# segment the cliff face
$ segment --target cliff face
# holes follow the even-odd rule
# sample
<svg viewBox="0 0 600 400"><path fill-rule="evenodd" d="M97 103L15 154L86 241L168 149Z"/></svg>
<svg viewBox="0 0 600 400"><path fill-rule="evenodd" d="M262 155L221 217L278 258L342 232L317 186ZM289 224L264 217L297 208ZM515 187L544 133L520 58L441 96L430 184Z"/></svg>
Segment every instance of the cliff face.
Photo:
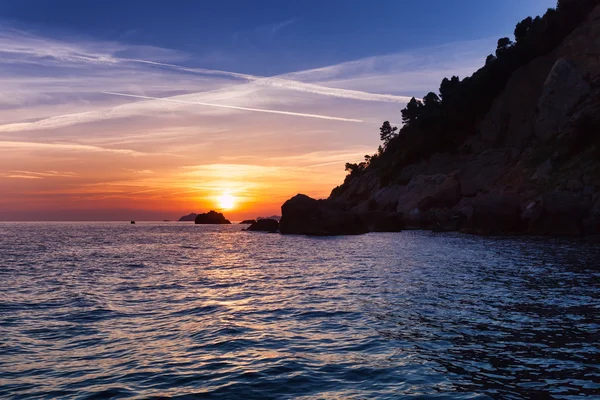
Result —
<svg viewBox="0 0 600 400"><path fill-rule="evenodd" d="M467 138L457 153L438 153L405 166L384 178L377 171L368 168L333 191L330 200L349 204L359 215L367 212L380 211L403 213L406 226L418 228L457 229L480 233L521 232L536 234L565 234L600 233L600 6L596 6L587 18L552 52L536 59L514 72L486 115L475 128L476 134ZM507 224L497 224L502 220L511 222Z"/></svg>

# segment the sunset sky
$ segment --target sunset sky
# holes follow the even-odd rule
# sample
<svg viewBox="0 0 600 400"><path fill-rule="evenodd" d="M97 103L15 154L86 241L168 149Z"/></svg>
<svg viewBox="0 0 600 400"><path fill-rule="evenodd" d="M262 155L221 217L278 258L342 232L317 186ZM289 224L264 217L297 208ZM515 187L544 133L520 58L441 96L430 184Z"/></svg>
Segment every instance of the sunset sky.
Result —
<svg viewBox="0 0 600 400"><path fill-rule="evenodd" d="M343 182L345 161L356 162L375 152L379 142L378 129L384 119L400 124L400 112L409 98L437 90L442 77L471 75L495 49L498 37L511 36L516 22L529 15L539 15L556 3L552 0L362 1L60 1L5 0L0 2L0 220L170 220L191 212L221 211L219 198L225 194L236 200L233 208L224 212L232 220L279 214L282 202L299 192L315 197L327 197L332 189Z"/></svg>

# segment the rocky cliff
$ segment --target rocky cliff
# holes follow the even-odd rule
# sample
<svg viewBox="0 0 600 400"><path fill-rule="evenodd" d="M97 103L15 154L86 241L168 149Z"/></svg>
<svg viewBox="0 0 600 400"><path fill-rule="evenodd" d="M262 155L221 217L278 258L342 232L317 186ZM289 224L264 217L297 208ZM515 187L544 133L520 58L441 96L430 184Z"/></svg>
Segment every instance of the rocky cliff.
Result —
<svg viewBox="0 0 600 400"><path fill-rule="evenodd" d="M386 168L395 163L390 159L383 168L367 168L359 174L349 176L345 183L333 191L329 200L338 204L342 203L364 219L371 212L387 212L395 218L401 213L405 227L447 230L460 230L476 233L524 233L548 235L578 235L586 233L600 233L600 6L595 6L590 14L552 51L531 61L514 72L483 118L479 120L456 151L429 154L399 168Z"/></svg>

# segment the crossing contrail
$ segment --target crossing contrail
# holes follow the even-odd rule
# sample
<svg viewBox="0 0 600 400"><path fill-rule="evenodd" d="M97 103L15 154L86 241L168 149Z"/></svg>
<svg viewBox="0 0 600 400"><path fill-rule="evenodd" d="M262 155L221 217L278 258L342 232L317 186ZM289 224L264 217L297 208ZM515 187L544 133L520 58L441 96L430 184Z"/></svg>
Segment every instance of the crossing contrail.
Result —
<svg viewBox="0 0 600 400"><path fill-rule="evenodd" d="M384 102L403 104L409 102L412 97L387 94L381 94L349 89L335 88L313 83L308 83L286 78L279 76L267 77L234 72L193 67L189 67L173 64L137 59L118 58L120 61L145 64L164 67L180 71L208 75L225 76L244 80L261 85L307 93L354 100Z"/></svg>
<svg viewBox="0 0 600 400"><path fill-rule="evenodd" d="M187 104L198 105L222 108L246 111L267 113L283 115L303 117L321 119L337 121L361 123L364 122L363 120L315 114L293 112L287 111L276 110L255 108L238 106L227 105L211 103L182 100L170 98L164 98L131 94L112 92L101 92L103 94L148 100L155 100Z"/></svg>

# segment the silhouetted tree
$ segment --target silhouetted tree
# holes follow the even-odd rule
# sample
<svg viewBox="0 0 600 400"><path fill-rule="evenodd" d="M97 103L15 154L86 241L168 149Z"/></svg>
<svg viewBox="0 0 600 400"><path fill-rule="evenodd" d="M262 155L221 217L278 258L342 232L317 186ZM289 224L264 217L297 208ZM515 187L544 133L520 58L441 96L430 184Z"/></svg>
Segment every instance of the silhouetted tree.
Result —
<svg viewBox="0 0 600 400"><path fill-rule="evenodd" d="M505 38L500 38L497 43L496 56L499 57L504 53L505 53L507 49L511 47L512 43L512 41L507 37L503 37Z"/></svg>
<svg viewBox="0 0 600 400"><path fill-rule="evenodd" d="M424 106L427 107L433 107L438 106L441 102L439 96L432 92L429 92L423 99Z"/></svg>
<svg viewBox="0 0 600 400"><path fill-rule="evenodd" d="M520 43L528 36L533 25L533 21L532 17L527 17L517 24L515 28L514 33L515 39L517 43Z"/></svg>
<svg viewBox="0 0 600 400"><path fill-rule="evenodd" d="M396 127L392 127L389 121L385 121L381 127L380 128L380 138L384 145L385 147L389 142L389 141L396 137L398 128Z"/></svg>
<svg viewBox="0 0 600 400"><path fill-rule="evenodd" d="M406 125L410 125L415 123L419 117L423 109L423 103L419 100L413 97L407 105L405 109L401 110L402 120Z"/></svg>
<svg viewBox="0 0 600 400"><path fill-rule="evenodd" d="M456 91L460 84L460 80L458 76L452 76L452 79L444 78L440 85L439 91L442 101L447 101L451 99L454 95Z"/></svg>
<svg viewBox="0 0 600 400"><path fill-rule="evenodd" d="M364 162L356 164L346 163L346 170L350 172L344 185L351 180L351 176L369 168L378 171L383 181L388 181L404 166L421 160L438 151L452 151L457 149L468 136L477 133L478 123L485 115L514 72L536 58L552 52L591 12L598 5L600 0L558 0L557 9L550 8L542 17L526 18L517 24L514 31L515 44L508 37L498 39L496 53L488 56L485 65L472 75L461 80L457 77L443 78L439 90L439 97L434 94L429 94L421 101L413 98L401 112L404 125L400 131L401 135L387 122L380 130L381 136L384 146L379 148L377 154L365 158Z"/></svg>
<svg viewBox="0 0 600 400"><path fill-rule="evenodd" d="M358 171L359 167L358 164L354 163L346 163L345 166L345 171L350 172L348 173L352 174L357 171Z"/></svg>

